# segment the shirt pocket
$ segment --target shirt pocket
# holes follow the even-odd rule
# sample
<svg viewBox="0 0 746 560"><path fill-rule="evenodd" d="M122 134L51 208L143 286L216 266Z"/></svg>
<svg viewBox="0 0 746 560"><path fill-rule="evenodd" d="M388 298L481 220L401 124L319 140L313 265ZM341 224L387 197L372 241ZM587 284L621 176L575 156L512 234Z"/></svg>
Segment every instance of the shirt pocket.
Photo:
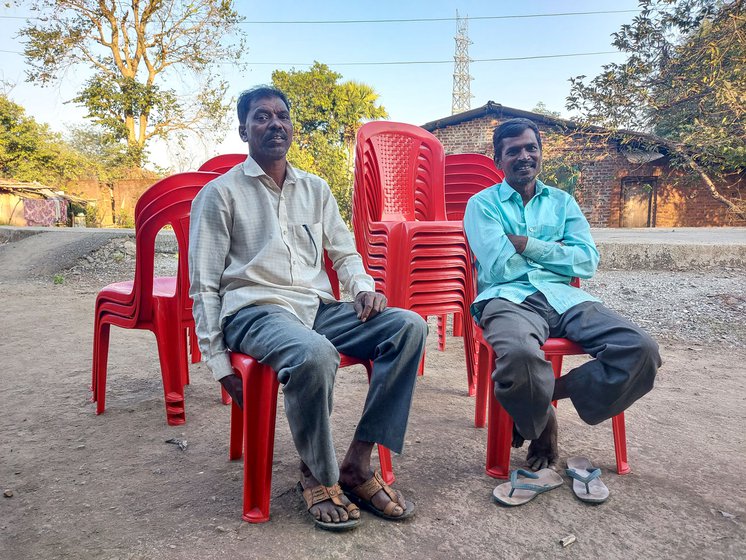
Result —
<svg viewBox="0 0 746 560"><path fill-rule="evenodd" d="M563 235L564 229L562 226L554 225L543 225L539 227L539 236L541 240L548 241L561 241Z"/></svg>
<svg viewBox="0 0 746 560"><path fill-rule="evenodd" d="M322 258L322 222L310 224L301 224L289 225L293 250L299 261L304 264L315 268L319 268Z"/></svg>

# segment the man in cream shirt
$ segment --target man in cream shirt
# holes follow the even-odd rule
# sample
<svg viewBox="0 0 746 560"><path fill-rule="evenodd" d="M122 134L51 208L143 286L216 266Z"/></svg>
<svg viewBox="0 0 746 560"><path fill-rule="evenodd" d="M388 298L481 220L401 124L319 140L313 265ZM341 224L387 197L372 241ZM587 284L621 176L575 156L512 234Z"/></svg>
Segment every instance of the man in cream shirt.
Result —
<svg viewBox="0 0 746 560"><path fill-rule="evenodd" d="M352 528L360 522L360 513L347 496L360 505L387 519L398 520L411 516L415 506L385 484L369 464L374 443L401 453L419 363L428 329L422 318L412 312L386 307L386 297L375 292L372 278L367 274L328 185L323 179L290 166L285 157L294 137L287 97L275 88L260 86L242 93L238 100L239 134L249 147L247 160L206 185L192 203L189 264L196 330L204 359L215 377L238 402L242 402L240 381L231 371L228 350L246 353L275 370L283 387L286 414L301 461L300 476L308 509L316 524L331 531ZM352 414L360 405L344 403L347 421L357 422L356 433L340 466L336 459L330 426L333 388L340 353L373 360L373 372L362 416L358 421ZM345 291L354 295L354 302L337 302L324 267L324 251L328 253Z"/></svg>

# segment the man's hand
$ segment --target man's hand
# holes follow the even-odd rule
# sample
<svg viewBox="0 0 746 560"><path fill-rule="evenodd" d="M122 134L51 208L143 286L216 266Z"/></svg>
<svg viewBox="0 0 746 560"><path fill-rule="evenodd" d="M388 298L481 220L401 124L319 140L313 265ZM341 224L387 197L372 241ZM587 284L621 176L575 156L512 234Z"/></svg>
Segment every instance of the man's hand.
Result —
<svg viewBox="0 0 746 560"><path fill-rule="evenodd" d="M527 242L529 237L510 234L506 234L508 239L513 245L517 253L522 254L526 247Z"/></svg>
<svg viewBox="0 0 746 560"><path fill-rule="evenodd" d="M355 296L354 307L358 318L363 322L381 312L386 308L387 302L386 297L382 294L376 292L362 291Z"/></svg>

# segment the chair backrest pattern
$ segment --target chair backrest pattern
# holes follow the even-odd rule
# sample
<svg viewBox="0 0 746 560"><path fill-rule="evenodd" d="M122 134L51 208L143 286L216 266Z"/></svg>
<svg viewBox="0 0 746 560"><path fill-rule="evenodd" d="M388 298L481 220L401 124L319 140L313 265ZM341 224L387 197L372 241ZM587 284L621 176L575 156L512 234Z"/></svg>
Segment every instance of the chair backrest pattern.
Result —
<svg viewBox="0 0 746 560"><path fill-rule="evenodd" d="M141 207L136 219L136 254L134 288L137 313L140 321L148 321L152 318L155 245L157 235L166 226L171 225L176 238L179 257L175 298L179 298L179 309L191 310L191 301L189 297L188 250L189 218L193 199L205 184L218 176L214 173L200 172L188 172L170 176L156 183L142 195L149 201ZM159 197L150 193L151 188ZM170 187L165 190L164 185Z"/></svg>

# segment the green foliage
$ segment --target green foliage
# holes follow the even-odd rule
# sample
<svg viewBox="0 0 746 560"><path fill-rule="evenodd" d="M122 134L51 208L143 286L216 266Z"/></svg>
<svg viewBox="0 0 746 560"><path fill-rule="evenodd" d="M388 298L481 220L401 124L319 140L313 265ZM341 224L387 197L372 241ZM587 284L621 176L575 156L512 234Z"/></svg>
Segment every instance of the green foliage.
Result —
<svg viewBox="0 0 746 560"><path fill-rule="evenodd" d="M55 274L53 277L53 284L58 285L59 285L63 284L65 279L63 275L61 274Z"/></svg>
<svg viewBox="0 0 746 560"><path fill-rule="evenodd" d="M56 185L89 174L90 166L86 158L65 142L60 134L52 132L47 125L36 122L32 117L27 116L24 108L11 100L6 95L0 94L0 176L21 181L36 181L50 185Z"/></svg>
<svg viewBox="0 0 746 560"><path fill-rule="evenodd" d="M224 128L230 100L225 99L227 83L213 74L217 64L228 63L240 64L240 56L245 54L239 23L241 19L229 0L149 0L128 3L91 0L32 0L30 8L39 15L20 32L28 66L27 79L45 86L61 79L68 68L82 66L92 69L92 74L72 101L86 108L93 122L109 131L117 139L126 140L130 158L139 165L146 155L146 147L149 139L192 131L208 137L220 134ZM165 86L169 78L176 78L185 88L181 91ZM230 40L233 35L240 36L238 41Z"/></svg>
<svg viewBox="0 0 746 560"><path fill-rule="evenodd" d="M139 161L137 154L133 155L127 144L119 139L106 128L87 125L89 126L72 127L68 134L68 142L79 153L86 157L93 172L99 181L106 184L110 184L118 179L129 176L136 167Z"/></svg>
<svg viewBox="0 0 746 560"><path fill-rule="evenodd" d="M354 144L357 131L364 121L388 117L386 110L378 104L378 94L368 85L352 81L340 82L341 75L330 70L327 66L316 61L308 71L275 71L272 75L272 84L286 93L290 101L295 133L295 139L287 158L293 165L323 177L329 184L338 202L342 216L349 223L351 219L351 193L353 173Z"/></svg>
<svg viewBox="0 0 746 560"><path fill-rule="evenodd" d="M578 111L590 123L618 129L631 129L657 134L673 156L673 162L687 166L700 175L715 197L746 218L746 205L730 199L715 186L713 179L746 168L746 128L744 122L746 107L746 19L743 0L640 0L641 13L614 35L613 45L629 55L625 63L605 65L602 73L587 82L584 75L571 79L571 93L567 100L568 109Z"/></svg>

